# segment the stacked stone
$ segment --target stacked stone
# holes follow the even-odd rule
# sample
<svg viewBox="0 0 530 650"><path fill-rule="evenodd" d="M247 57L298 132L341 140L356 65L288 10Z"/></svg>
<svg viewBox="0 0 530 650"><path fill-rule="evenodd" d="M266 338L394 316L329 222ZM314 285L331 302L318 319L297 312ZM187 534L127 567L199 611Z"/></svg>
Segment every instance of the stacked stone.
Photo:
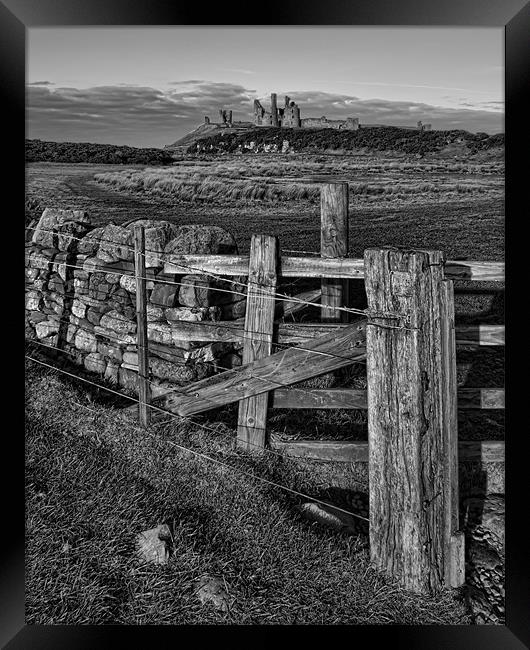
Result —
<svg viewBox="0 0 530 650"><path fill-rule="evenodd" d="M221 342L208 343L193 341L186 333L185 322L200 322L237 319L244 317L246 284L236 289L241 295L234 295L232 283L205 275L188 274L185 266L179 274L180 255L237 254L237 245L232 235L220 227L195 225L177 226L165 221L140 220L121 226L112 224L94 229L85 212L46 208L26 246L26 337L63 350L88 370L102 375L111 382L136 392L138 367L136 308L136 284L134 276L134 225L144 225L146 244L147 307L150 372L154 383L154 395L176 385L182 385L205 377L222 367L238 365L241 360L233 345Z"/></svg>
<svg viewBox="0 0 530 650"><path fill-rule="evenodd" d="M67 272L68 266L75 257L74 253L78 238L83 237L90 229L88 216L85 212L76 210L61 210L45 209L38 223L27 230L26 253L26 337L40 339L44 344L56 347L64 325L63 318L68 307L73 285L71 273Z"/></svg>

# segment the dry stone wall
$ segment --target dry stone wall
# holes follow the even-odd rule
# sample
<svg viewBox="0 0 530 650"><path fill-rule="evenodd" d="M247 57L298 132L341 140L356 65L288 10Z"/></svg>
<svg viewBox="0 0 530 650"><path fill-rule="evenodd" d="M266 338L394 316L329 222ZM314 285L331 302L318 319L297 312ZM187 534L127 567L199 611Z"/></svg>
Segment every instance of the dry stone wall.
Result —
<svg viewBox="0 0 530 650"><path fill-rule="evenodd" d="M136 393L138 368L136 306L136 287L134 275L134 225L141 224L145 227L149 361L153 395L161 394L165 389L199 380L225 367L234 367L241 363L240 351L233 344L220 342L208 343L190 340L185 327L186 322L203 322L206 328L218 320L232 320L245 316L245 286L236 288L240 295L233 295L233 285L225 280L189 273L190 269L183 268L182 274L164 273L164 262L180 263L179 256L186 254L237 254L237 244L229 232L217 226L188 225L177 226L166 221L139 220L122 227L112 223L104 227L94 227L85 211L46 208L38 222L31 224L26 236L26 338L66 352L74 362L114 383ZM245 283L247 278L234 278Z"/></svg>

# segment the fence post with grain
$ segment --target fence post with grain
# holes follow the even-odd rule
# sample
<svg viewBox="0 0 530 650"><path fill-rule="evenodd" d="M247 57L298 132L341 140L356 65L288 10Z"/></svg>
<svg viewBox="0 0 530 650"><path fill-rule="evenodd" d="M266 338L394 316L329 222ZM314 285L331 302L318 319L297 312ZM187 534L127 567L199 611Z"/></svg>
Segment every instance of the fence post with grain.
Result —
<svg viewBox="0 0 530 650"><path fill-rule="evenodd" d="M399 580L404 587L420 593L436 593L445 586L460 587L464 574L463 537L458 530L458 495L456 369L452 281L444 279L444 259L439 251L411 251L383 248L365 250L365 278L368 303L367 349L370 542L371 559L374 565Z"/></svg>
<svg viewBox="0 0 530 650"><path fill-rule="evenodd" d="M134 227L134 253L136 288L137 345L138 357L138 386L139 402L138 406L140 423L143 427L147 427L150 421L150 397L148 343L147 318L146 270L145 255L145 231L142 224Z"/></svg>
<svg viewBox="0 0 530 650"><path fill-rule="evenodd" d="M248 289L244 331L243 364L247 364L271 355L272 349L274 320L275 316L275 298L277 279L278 242L275 237L263 235L254 235L251 241L250 258L248 274ZM237 440L238 446L248 451L264 450L266 443L266 428L269 394L265 392L239 401Z"/></svg>
<svg viewBox="0 0 530 650"><path fill-rule="evenodd" d="M343 258L347 256L348 250L348 213L349 187L347 182L323 184L321 188L321 258ZM348 318L347 312L335 308L345 306L349 293L349 280L342 278L322 279L321 284L321 322L347 322Z"/></svg>

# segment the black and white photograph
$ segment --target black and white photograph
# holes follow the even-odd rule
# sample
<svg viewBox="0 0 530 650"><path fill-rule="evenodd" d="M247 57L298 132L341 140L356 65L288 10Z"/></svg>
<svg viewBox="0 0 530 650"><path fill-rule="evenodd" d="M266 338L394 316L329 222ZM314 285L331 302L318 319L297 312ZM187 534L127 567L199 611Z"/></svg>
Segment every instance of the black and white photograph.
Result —
<svg viewBox="0 0 530 650"><path fill-rule="evenodd" d="M40 25L26 29L25 140L25 618L26 626L276 626L505 626L505 29L498 25L229 25L223 25Z"/></svg>

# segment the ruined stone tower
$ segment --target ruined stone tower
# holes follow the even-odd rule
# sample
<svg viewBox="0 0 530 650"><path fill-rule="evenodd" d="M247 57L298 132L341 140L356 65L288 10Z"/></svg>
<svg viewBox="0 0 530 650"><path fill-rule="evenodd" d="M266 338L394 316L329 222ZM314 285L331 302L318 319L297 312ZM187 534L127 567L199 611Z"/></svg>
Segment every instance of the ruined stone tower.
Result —
<svg viewBox="0 0 530 650"><path fill-rule="evenodd" d="M277 101L277 97L276 93L271 93L271 110L272 126L278 127L279 125L278 114Z"/></svg>

